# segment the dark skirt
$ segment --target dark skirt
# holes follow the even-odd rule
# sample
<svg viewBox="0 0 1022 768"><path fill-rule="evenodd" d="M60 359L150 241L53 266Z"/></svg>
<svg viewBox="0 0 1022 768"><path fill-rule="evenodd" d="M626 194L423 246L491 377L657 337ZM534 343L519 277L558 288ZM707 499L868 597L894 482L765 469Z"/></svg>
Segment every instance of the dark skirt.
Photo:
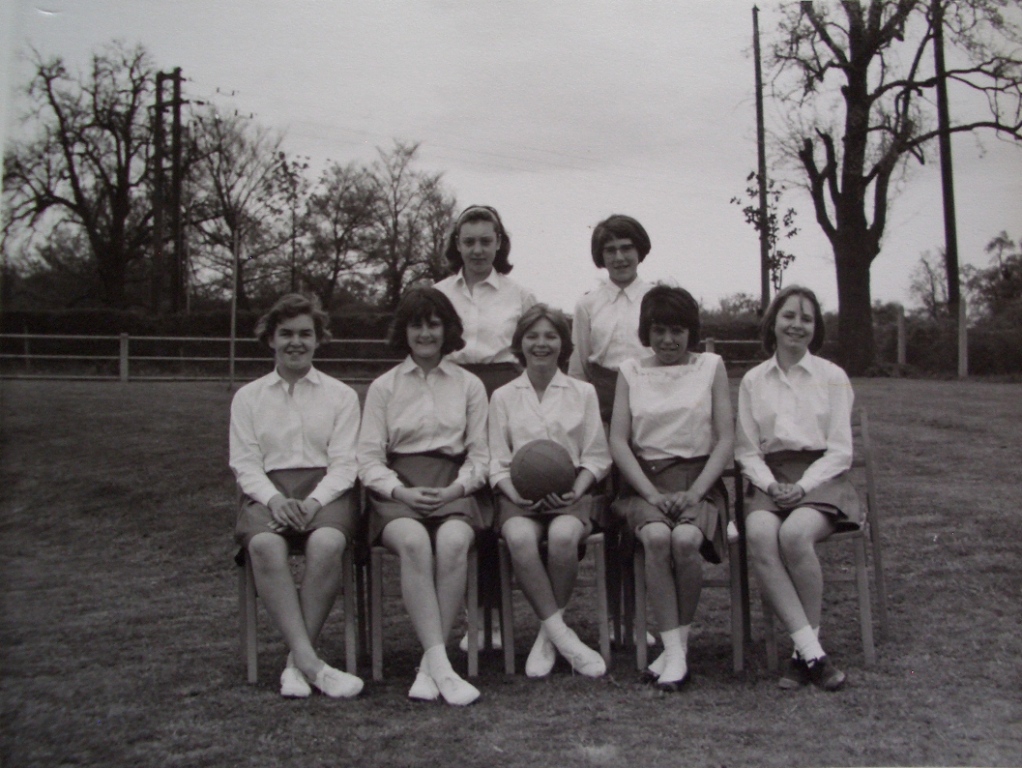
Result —
<svg viewBox="0 0 1022 768"><path fill-rule="evenodd" d="M650 504L625 483L612 506L612 511L627 522L630 529L636 533L648 523L660 522L672 529L681 524L690 524L699 529L704 539L700 551L703 558L712 563L720 563L727 549L726 528L730 515L728 494L722 480L718 479L700 502L685 509L677 519L673 520L655 506ZM638 460L645 475L661 494L687 491L699 476L708 460L707 455L688 459L677 458L654 461Z"/></svg>
<svg viewBox="0 0 1022 768"><path fill-rule="evenodd" d="M590 382L595 387L599 405L601 417L604 423L610 423L612 416L617 383L618 371L601 366L593 363L589 363Z"/></svg>
<svg viewBox="0 0 1022 768"><path fill-rule="evenodd" d="M369 494L370 509L369 522L369 542L376 545L385 526L394 519L409 518L418 520L432 528L449 519L462 519L476 531L483 528L480 506L474 495L454 500L429 513L421 513L392 498L385 498L372 490ZM392 454L388 456L388 466L395 472L406 487L420 487L443 488L454 482L463 463L464 456L446 456L433 452L419 454Z"/></svg>
<svg viewBox="0 0 1022 768"><path fill-rule="evenodd" d="M781 509L767 493L748 482L746 493L746 508L749 512L760 510L772 511L783 519L794 509L800 507L813 508L832 519L836 526L837 531L858 529L864 520L857 492L845 472L825 482L805 495L794 507ZM764 460L779 483L798 483L808 467L823 455L825 451L781 451L764 455Z"/></svg>
<svg viewBox="0 0 1022 768"><path fill-rule="evenodd" d="M506 362L508 363L466 364L461 364L461 367L477 376L483 382L488 399L496 389L508 383L518 377L523 369L516 363Z"/></svg>
<svg viewBox="0 0 1022 768"><path fill-rule="evenodd" d="M259 533L268 532L284 536L293 546L301 546L314 529L327 527L341 530L348 542L352 542L358 523L358 511L350 491L321 507L311 520L306 530L301 532L290 529L280 532L272 529L273 518L268 507L258 502L243 492L239 493L239 511L234 534L236 542L246 549L252 537ZM291 469L273 470L266 474L278 491L287 498L303 500L314 490L326 473L326 468Z"/></svg>
<svg viewBox="0 0 1022 768"><path fill-rule="evenodd" d="M561 508L536 511L516 505L498 491L495 495L497 526L498 530L509 520L515 517L527 517L543 523L548 523L558 516L565 515L573 516L586 525L587 531L591 531L594 525L599 523L601 512L604 506L602 495L587 493L571 505Z"/></svg>

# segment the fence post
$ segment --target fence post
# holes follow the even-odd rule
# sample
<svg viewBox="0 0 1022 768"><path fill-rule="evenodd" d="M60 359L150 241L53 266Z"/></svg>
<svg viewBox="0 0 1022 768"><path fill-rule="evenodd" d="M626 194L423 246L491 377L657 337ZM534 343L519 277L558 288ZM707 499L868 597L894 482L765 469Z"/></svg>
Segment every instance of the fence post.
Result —
<svg viewBox="0 0 1022 768"><path fill-rule="evenodd" d="M119 377L121 382L129 382L129 333L121 333L119 345Z"/></svg>
<svg viewBox="0 0 1022 768"><path fill-rule="evenodd" d="M897 333L897 364L899 368L905 366L907 361L906 348L906 332L904 307L899 304L897 311L896 323Z"/></svg>
<svg viewBox="0 0 1022 768"><path fill-rule="evenodd" d="M706 338L705 341L705 351L709 353L715 353L715 340L712 338Z"/></svg>
<svg viewBox="0 0 1022 768"><path fill-rule="evenodd" d="M966 378L968 375L968 349L967 326L967 310L965 297L962 297L959 302L958 325L958 378Z"/></svg>

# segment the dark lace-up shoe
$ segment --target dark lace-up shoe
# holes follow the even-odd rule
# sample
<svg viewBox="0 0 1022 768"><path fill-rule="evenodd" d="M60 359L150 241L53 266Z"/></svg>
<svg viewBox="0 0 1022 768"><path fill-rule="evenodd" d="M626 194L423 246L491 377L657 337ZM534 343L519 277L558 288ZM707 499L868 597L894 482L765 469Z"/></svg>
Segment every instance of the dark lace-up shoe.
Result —
<svg viewBox="0 0 1022 768"><path fill-rule="evenodd" d="M837 691L843 686L846 680L845 674L834 665L826 655L807 664L807 670L810 681L825 691Z"/></svg>

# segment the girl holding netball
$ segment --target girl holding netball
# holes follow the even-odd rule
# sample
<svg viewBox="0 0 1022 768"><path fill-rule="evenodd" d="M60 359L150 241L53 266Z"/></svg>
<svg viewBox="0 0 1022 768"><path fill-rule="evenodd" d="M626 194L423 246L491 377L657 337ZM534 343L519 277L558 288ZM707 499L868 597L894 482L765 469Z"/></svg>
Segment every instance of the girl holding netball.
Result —
<svg viewBox="0 0 1022 768"><path fill-rule="evenodd" d="M854 392L843 369L815 355L824 342L824 327L820 304L811 289L791 285L778 293L762 321L762 340L770 359L747 372L740 386L736 458L750 487L746 497L748 546L753 566L769 603L792 637L796 650L779 684L790 689L812 682L826 690L837 690L845 683L845 675L827 657L819 641L823 580L814 545L840 529L859 526L862 519L857 495L846 475L852 460L851 412Z"/></svg>
<svg viewBox="0 0 1022 768"><path fill-rule="evenodd" d="M280 681L284 697L308 697L314 687L332 698L357 696L364 685L359 678L328 666L313 648L342 581L341 556L356 528L357 510L350 493L356 476L355 442L359 426L359 399L350 387L316 370L312 364L315 351L329 336L327 315L311 300L296 293L282 297L257 323L256 335L274 351L274 371L238 390L232 402L230 428L230 464L241 492L235 536L252 564L257 590L290 650ZM295 587L288 564L289 546L302 546L305 556L305 572L300 593Z"/></svg>
<svg viewBox="0 0 1022 768"><path fill-rule="evenodd" d="M641 224L630 216L614 214L595 226L591 240L591 255L596 266L607 271L608 280L598 288L586 294L577 302L574 313L572 337L574 349L569 365L569 374L584 381L590 381L596 389L604 422L609 424L612 414L618 370L624 361L645 354L636 333L639 324L640 302L651 286L638 277L638 266L650 251L650 238Z"/></svg>
<svg viewBox="0 0 1022 768"><path fill-rule="evenodd" d="M719 355L693 351L699 340L700 325L698 304L686 290L657 284L642 297L637 336L652 353L621 363L610 431L610 450L625 483L613 508L624 519L644 549L648 593L665 651L648 669L662 690L675 691L688 681L687 651L690 627L702 589L702 559L719 564L726 545L727 497L719 477L732 457L734 446L733 416L726 371Z"/></svg>
<svg viewBox="0 0 1022 768"><path fill-rule="evenodd" d="M435 288L409 289L397 306L390 337L392 346L407 353L407 359L371 383L366 398L358 449L358 475L369 492L370 511L369 526L370 543L379 542L400 557L402 597L424 651L409 697L420 701L441 698L452 705L467 705L478 699L480 691L454 672L444 645L462 605L466 585L467 555L482 521L475 493L485 486L489 458L486 441L487 402L484 386L476 376L449 361L449 353L463 348L462 323L448 298Z"/></svg>
<svg viewBox="0 0 1022 768"><path fill-rule="evenodd" d="M516 577L542 624L525 666L529 677L543 677L551 672L559 651L577 672L592 677L603 675L607 668L601 655L585 645L565 622L562 614L575 586L578 569L578 546L593 527L594 499L588 492L608 473L611 461L593 386L567 376L559 370L572 352L568 321L561 312L538 303L526 311L518 322L510 346L526 369L524 373L492 394L489 419L490 483L497 491L497 522L509 549ZM572 490L562 495L551 494L542 499L524 499L510 480L510 465L516 450L537 439L551 439L566 448L577 470ZM543 535L547 537L547 559L545 565L538 549Z"/></svg>

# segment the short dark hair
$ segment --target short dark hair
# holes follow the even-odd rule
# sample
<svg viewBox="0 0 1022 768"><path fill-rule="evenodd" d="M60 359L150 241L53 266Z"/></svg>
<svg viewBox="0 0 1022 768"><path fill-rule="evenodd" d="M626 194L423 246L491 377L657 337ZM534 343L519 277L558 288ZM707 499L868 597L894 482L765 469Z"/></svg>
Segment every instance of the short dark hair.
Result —
<svg viewBox="0 0 1022 768"><path fill-rule="evenodd" d="M638 335L643 346L650 347L650 329L653 324L668 326L679 326L689 330L688 349L696 349L700 340L700 326L699 305L688 291L680 287L658 284L651 288L644 296L641 302Z"/></svg>
<svg viewBox="0 0 1022 768"><path fill-rule="evenodd" d="M557 363L563 367L569 359L573 350L570 322L562 311L541 303L537 303L524 312L518 321L511 341L511 351L522 365L526 365L522 348L522 341L524 336L532 326L541 320L546 319L553 325L561 340L561 348Z"/></svg>
<svg viewBox="0 0 1022 768"><path fill-rule="evenodd" d="M329 329L330 318L328 314L323 310L317 297L298 293L290 293L279 298L269 311L258 319L255 329L255 337L268 346L270 341L281 322L306 314L312 317L314 324L316 338L318 342L327 342L332 338Z"/></svg>
<svg viewBox="0 0 1022 768"><path fill-rule="evenodd" d="M796 285L791 285L778 292L769 306L763 318L761 326L761 338L764 349L768 355L772 355L776 352L777 344L775 329L776 319L783 304L792 296L799 296L808 300L812 304L814 315L814 333L808 347L810 352L815 353L822 348L825 337L824 321L821 306L814 292L807 287Z"/></svg>
<svg viewBox="0 0 1022 768"><path fill-rule="evenodd" d="M423 322L435 316L443 323L444 337L441 349L442 356L461 349L465 346L463 324L456 310L448 297L436 288L430 287L413 287L404 293L395 311L388 338L389 345L396 350L405 354L410 354L411 350L408 343L407 328L410 324Z"/></svg>
<svg viewBox="0 0 1022 768"><path fill-rule="evenodd" d="M458 242L461 226L467 223L478 221L485 221L493 224L499 242L492 268L500 274L508 274L513 268L509 261L511 242L509 234L505 228L496 209L490 206L478 205L470 205L459 214L448 234L444 254L454 273L463 268L463 260L458 249Z"/></svg>
<svg viewBox="0 0 1022 768"><path fill-rule="evenodd" d="M603 248L610 240L619 239L629 239L637 249L640 263L644 260L651 248L650 238L643 226L635 219L629 216L620 214L614 214L597 224L592 233L591 246L592 259L598 268L604 268Z"/></svg>

